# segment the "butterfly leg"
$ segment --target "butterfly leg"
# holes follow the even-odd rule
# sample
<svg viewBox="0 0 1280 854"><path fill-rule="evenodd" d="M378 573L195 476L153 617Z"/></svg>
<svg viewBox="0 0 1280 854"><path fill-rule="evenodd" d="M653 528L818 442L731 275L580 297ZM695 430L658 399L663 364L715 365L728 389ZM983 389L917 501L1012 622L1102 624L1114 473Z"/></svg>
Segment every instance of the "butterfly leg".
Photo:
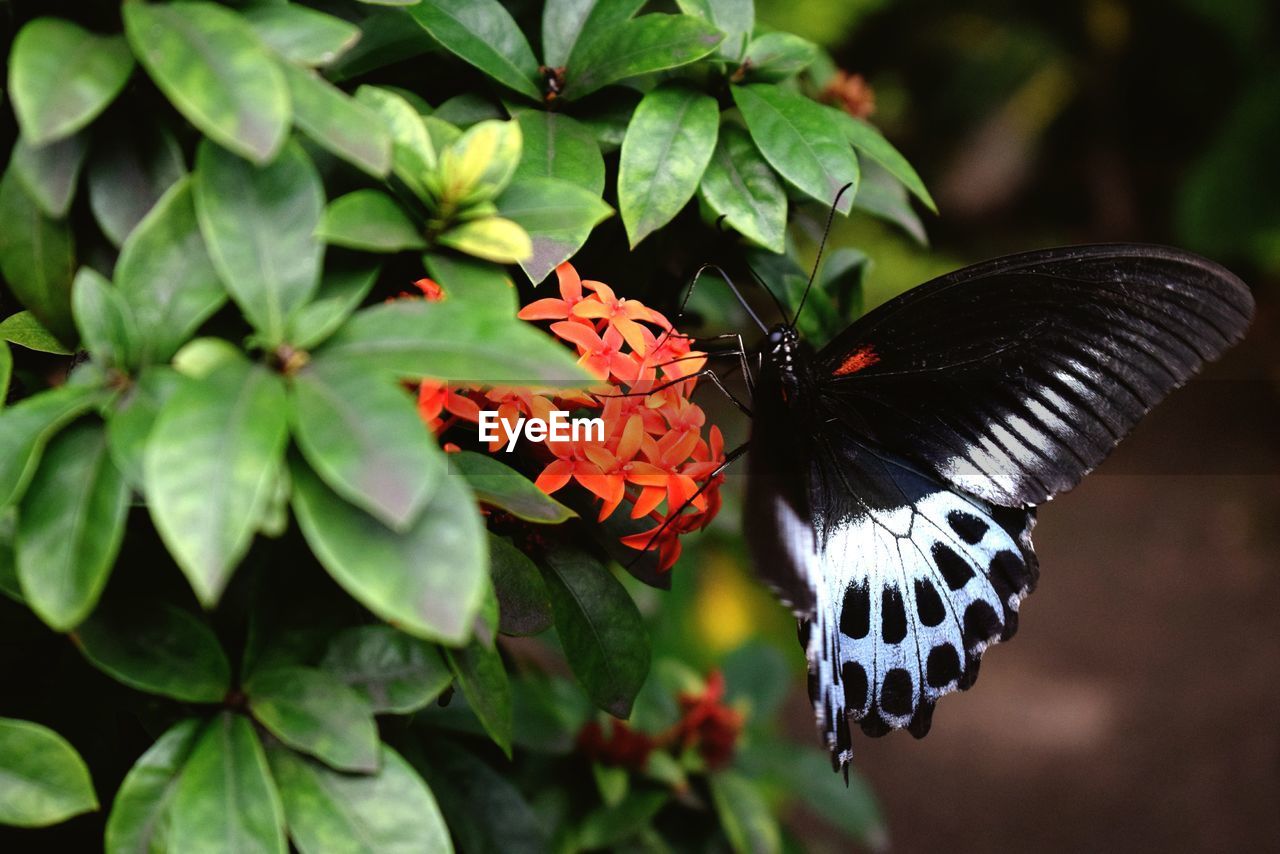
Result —
<svg viewBox="0 0 1280 854"><path fill-rule="evenodd" d="M704 378L708 379L741 411L751 418L751 409L737 398L724 384L714 370L705 368L691 375L671 380L645 390L612 394L593 393L593 397L598 398L645 397L679 384L693 379ZM738 354L726 352L713 355L725 356Z"/></svg>

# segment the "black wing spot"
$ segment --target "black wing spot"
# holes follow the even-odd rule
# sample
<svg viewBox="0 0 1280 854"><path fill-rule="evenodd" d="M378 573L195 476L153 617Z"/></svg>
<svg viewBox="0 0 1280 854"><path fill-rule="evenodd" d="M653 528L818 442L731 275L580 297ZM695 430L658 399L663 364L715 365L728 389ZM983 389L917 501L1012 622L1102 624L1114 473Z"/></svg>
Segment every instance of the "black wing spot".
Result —
<svg viewBox="0 0 1280 854"><path fill-rule="evenodd" d="M951 590L958 590L964 587L967 582L974 577L973 569L964 559L948 546L942 543L934 543L932 550L934 560Z"/></svg>
<svg viewBox="0 0 1280 854"><path fill-rule="evenodd" d="M960 676L960 658L955 648L950 644L942 644L933 648L929 653L926 667L928 684L934 688L942 688Z"/></svg>
<svg viewBox="0 0 1280 854"><path fill-rule="evenodd" d="M885 643L896 644L900 642L905 638L907 629L905 609L902 596L897 588L885 587L882 592L882 636Z"/></svg>
<svg viewBox="0 0 1280 854"><path fill-rule="evenodd" d="M883 711L896 716L903 716L912 711L912 684L910 675L907 670L900 668L894 668L887 673L884 679L879 700L880 707Z"/></svg>
<svg viewBox="0 0 1280 854"><path fill-rule="evenodd" d="M869 588L865 585L851 585L845 590L840 619L840 632L849 638L857 640L865 637L869 631Z"/></svg>
<svg viewBox="0 0 1280 854"><path fill-rule="evenodd" d="M1020 592L1029 586L1031 579L1031 574L1023 560L1014 552L1009 550L1002 550L992 558L989 568L990 575L994 578L999 577L1004 579L1012 591Z"/></svg>
<svg viewBox="0 0 1280 854"><path fill-rule="evenodd" d="M954 532L970 545L975 545L981 541L986 533L988 526L983 520L971 514L962 511L954 510L947 514L947 521Z"/></svg>
<svg viewBox="0 0 1280 854"><path fill-rule="evenodd" d="M847 661L842 666L841 674L845 699L845 707L847 712L859 715L866 704L868 685L866 670L857 662Z"/></svg>
<svg viewBox="0 0 1280 854"><path fill-rule="evenodd" d="M917 579L915 583L915 593L918 615L923 624L928 627L938 626L945 618L946 612L940 596L931 582L925 580Z"/></svg>
<svg viewBox="0 0 1280 854"><path fill-rule="evenodd" d="M872 713L863 718L859 723L861 729L864 734L870 737L882 737L894 729L874 710Z"/></svg>
<svg viewBox="0 0 1280 854"><path fill-rule="evenodd" d="M989 603L984 600L974 600L966 609L964 616L964 629L963 636L966 647L971 648L979 643L988 641L997 636L1002 627L1000 619Z"/></svg>
<svg viewBox="0 0 1280 854"><path fill-rule="evenodd" d="M916 710L908 726L908 730L915 738L919 739L927 735L930 729L935 704L927 701L922 701Z"/></svg>

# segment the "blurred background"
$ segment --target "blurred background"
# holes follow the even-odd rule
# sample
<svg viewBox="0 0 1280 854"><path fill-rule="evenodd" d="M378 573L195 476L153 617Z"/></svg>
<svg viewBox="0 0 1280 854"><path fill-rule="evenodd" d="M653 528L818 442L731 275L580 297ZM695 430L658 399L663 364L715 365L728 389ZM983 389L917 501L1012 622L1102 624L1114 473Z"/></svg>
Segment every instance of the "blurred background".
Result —
<svg viewBox="0 0 1280 854"><path fill-rule="evenodd" d="M1280 350L1276 332L1280 260L1280 7L1264 0L1094 0L1033 4L987 0L756 0L761 20L818 41L856 81L845 88L915 165L939 202L940 216L922 215L928 246L890 224L857 215L836 224L831 245L859 247L874 261L864 281L868 306L954 266L1001 253L1065 243L1119 240L1163 242L1198 251L1232 268L1256 290L1259 312L1247 341L1153 413L1097 473L1043 510L1035 536L1044 574L1013 641L990 652L975 690L942 701L930 736L919 742L902 733L856 741L856 765L878 799L893 850L1250 850L1275 846L1280 834L1280 432ZM782 655L796 679L782 710L795 739L814 739L792 622L745 573L734 508L730 505L677 571L671 620L682 624L663 641L703 649L709 665L728 653L738 663ZM800 814L791 829L815 850L840 850L843 842Z"/></svg>

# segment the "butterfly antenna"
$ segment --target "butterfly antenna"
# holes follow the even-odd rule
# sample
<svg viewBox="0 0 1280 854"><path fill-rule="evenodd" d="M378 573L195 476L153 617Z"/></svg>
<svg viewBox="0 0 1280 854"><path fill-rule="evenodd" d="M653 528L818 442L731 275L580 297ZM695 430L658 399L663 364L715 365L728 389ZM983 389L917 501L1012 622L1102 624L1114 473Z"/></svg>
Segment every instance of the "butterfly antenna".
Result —
<svg viewBox="0 0 1280 854"><path fill-rule="evenodd" d="M819 269L824 249L841 197L854 184L850 182L840 188L830 209L813 268L800 303L789 325L794 326L802 311Z"/></svg>
<svg viewBox="0 0 1280 854"><path fill-rule="evenodd" d="M703 272L711 270L717 273L723 280L756 325L763 331L767 331L767 327L754 311L736 286L721 267L713 264L704 264L696 272L692 279L681 303L677 316L677 320L682 316L696 284Z"/></svg>
<svg viewBox="0 0 1280 854"><path fill-rule="evenodd" d="M745 262L748 271L757 284L769 295L775 306L778 310L780 316L785 320L787 316L787 311L778 297L767 284L765 281L749 262Z"/></svg>

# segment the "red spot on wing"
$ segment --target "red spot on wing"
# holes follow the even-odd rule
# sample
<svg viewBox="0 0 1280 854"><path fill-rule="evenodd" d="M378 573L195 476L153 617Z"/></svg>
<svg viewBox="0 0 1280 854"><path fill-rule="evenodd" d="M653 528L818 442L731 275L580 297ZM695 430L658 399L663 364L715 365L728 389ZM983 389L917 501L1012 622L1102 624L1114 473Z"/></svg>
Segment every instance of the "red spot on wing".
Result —
<svg viewBox="0 0 1280 854"><path fill-rule="evenodd" d="M843 362L833 371L833 376L845 376L864 369L879 362L880 358L875 352L872 345L864 345L845 358Z"/></svg>

